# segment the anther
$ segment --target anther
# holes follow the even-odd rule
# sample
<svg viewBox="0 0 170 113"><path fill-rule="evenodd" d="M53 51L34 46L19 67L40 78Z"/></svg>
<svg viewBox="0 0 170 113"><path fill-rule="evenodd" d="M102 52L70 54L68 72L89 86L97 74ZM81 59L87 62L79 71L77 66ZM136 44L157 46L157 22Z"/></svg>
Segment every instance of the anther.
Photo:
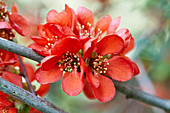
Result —
<svg viewBox="0 0 170 113"><path fill-rule="evenodd" d="M46 46L45 44L45 48L48 48L47 44Z"/></svg>
<svg viewBox="0 0 170 113"><path fill-rule="evenodd" d="M3 56L3 53L0 53L0 56Z"/></svg>
<svg viewBox="0 0 170 113"><path fill-rule="evenodd" d="M49 46L52 44L48 43L48 47Z"/></svg>
<svg viewBox="0 0 170 113"><path fill-rule="evenodd" d="M100 31L100 28L98 28L98 31Z"/></svg>
<svg viewBox="0 0 170 113"><path fill-rule="evenodd" d="M84 25L82 25L83 30L84 29Z"/></svg>
<svg viewBox="0 0 170 113"><path fill-rule="evenodd" d="M105 70L107 70L107 68L102 68Z"/></svg>

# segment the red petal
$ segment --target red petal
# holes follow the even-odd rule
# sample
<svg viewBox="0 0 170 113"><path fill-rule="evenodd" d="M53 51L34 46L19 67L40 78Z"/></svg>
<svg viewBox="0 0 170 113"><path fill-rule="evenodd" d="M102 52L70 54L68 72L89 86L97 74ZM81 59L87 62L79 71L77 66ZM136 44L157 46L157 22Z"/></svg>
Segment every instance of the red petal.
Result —
<svg viewBox="0 0 170 113"><path fill-rule="evenodd" d="M67 52L68 51L71 53L75 53L79 51L82 47L82 45L80 41L80 40L75 37L70 36L65 38L64 38L61 40L55 43L51 50L51 54L54 55L56 55L61 56L62 54Z"/></svg>
<svg viewBox="0 0 170 113"><path fill-rule="evenodd" d="M36 109L32 107L30 107L30 109L29 113L43 113L41 112Z"/></svg>
<svg viewBox="0 0 170 113"><path fill-rule="evenodd" d="M79 94L83 89L84 85L82 79L80 77L80 72L79 74L75 68L67 77L63 78L62 82L62 86L63 90L67 95L71 96L75 96Z"/></svg>
<svg viewBox="0 0 170 113"><path fill-rule="evenodd" d="M98 86L99 88L99 80L94 76L93 75L90 68L88 67L86 71L86 78L88 82L92 85L97 88Z"/></svg>
<svg viewBox="0 0 170 113"><path fill-rule="evenodd" d="M115 33L120 36L124 41L129 39L130 37L131 39L131 34L128 29L124 28L121 29Z"/></svg>
<svg viewBox="0 0 170 113"><path fill-rule="evenodd" d="M13 6L11 8L11 12L14 13L18 13L18 9L16 3L14 2Z"/></svg>
<svg viewBox="0 0 170 113"><path fill-rule="evenodd" d="M133 63L134 71L134 75L138 75L140 72L140 71L136 63L132 62Z"/></svg>
<svg viewBox="0 0 170 113"><path fill-rule="evenodd" d="M0 97L3 96L7 97L10 96L6 94L1 91L0 92Z"/></svg>
<svg viewBox="0 0 170 113"><path fill-rule="evenodd" d="M98 38L93 38L89 40L84 44L83 49L83 59L86 59L87 57L91 58L92 57L92 53L95 47L98 40Z"/></svg>
<svg viewBox="0 0 170 113"><path fill-rule="evenodd" d="M132 36L130 39L130 42L129 42L127 47L124 51L123 53L126 54L133 49L135 45L134 38Z"/></svg>
<svg viewBox="0 0 170 113"><path fill-rule="evenodd" d="M31 39L35 42L40 45L46 45L48 42L46 39L38 36L31 36Z"/></svg>
<svg viewBox="0 0 170 113"><path fill-rule="evenodd" d="M1 60L2 58L2 62L0 64L7 65L12 65L16 63L17 61L17 59L16 54L10 52L0 49L0 53L2 53Z"/></svg>
<svg viewBox="0 0 170 113"><path fill-rule="evenodd" d="M12 65L16 63L17 62L17 58L14 57L10 59L7 61L2 62L4 63L0 63L0 65Z"/></svg>
<svg viewBox="0 0 170 113"><path fill-rule="evenodd" d="M95 97L92 91L92 88L90 84L85 80L85 84L83 90L83 91L87 98L88 97L90 99L95 99Z"/></svg>
<svg viewBox="0 0 170 113"><path fill-rule="evenodd" d="M50 84L43 84L45 85L40 85L39 89L35 92L41 97L45 96L45 94L49 91L50 87Z"/></svg>
<svg viewBox="0 0 170 113"><path fill-rule="evenodd" d="M113 19L109 25L108 29L107 30L107 34L115 33L115 32L119 26L120 24L121 17L118 17L114 19L114 21Z"/></svg>
<svg viewBox="0 0 170 113"><path fill-rule="evenodd" d="M0 24L0 29L12 29L11 25L7 22L5 22L1 21Z"/></svg>
<svg viewBox="0 0 170 113"><path fill-rule="evenodd" d="M55 55L50 55L52 56L48 56L44 58L41 62L41 70L46 71L50 70L52 68L56 65L60 58L59 57Z"/></svg>
<svg viewBox="0 0 170 113"><path fill-rule="evenodd" d="M84 7L79 7L77 11L77 18L80 24L83 25L84 25L85 29L88 29L94 26L94 17L92 11ZM88 26L87 23L91 24L91 26Z"/></svg>
<svg viewBox="0 0 170 113"><path fill-rule="evenodd" d="M54 67L48 71L44 71L40 69L42 68L38 68L35 72L35 77L37 81L41 84L47 84L55 82L61 79L63 73L58 66L56 66Z"/></svg>
<svg viewBox="0 0 170 113"><path fill-rule="evenodd" d="M100 82L100 83L99 87L95 88L97 87L92 87L93 91L94 94L97 99L102 102L107 102L111 100L111 98L112 100L115 94L115 88L113 83L112 80L102 75L98 74L98 78Z"/></svg>
<svg viewBox="0 0 170 113"><path fill-rule="evenodd" d="M56 32L54 33L58 32L58 28L59 24L57 27L57 25L53 23L54 24L48 23L47 23L43 25L41 24L39 24L38 29L39 35L44 38L47 39L49 40L47 41L54 41L57 39L54 37L53 36L57 35L53 33Z"/></svg>
<svg viewBox="0 0 170 113"><path fill-rule="evenodd" d="M53 23L57 24L61 26L67 26L68 22L68 16L66 12L64 11L63 11L59 13L55 10L54 9L50 11L49 11L47 15L47 19L46 17L48 23Z"/></svg>
<svg viewBox="0 0 170 113"><path fill-rule="evenodd" d="M17 113L17 109L16 108L12 108L7 112L10 113Z"/></svg>
<svg viewBox="0 0 170 113"><path fill-rule="evenodd" d="M106 74L107 75L114 79L114 80L121 81L126 81L131 79L134 73L133 65L131 61L127 59L120 56L116 56L112 57L112 58L108 60L109 65L106 66L107 69Z"/></svg>
<svg viewBox="0 0 170 113"><path fill-rule="evenodd" d="M77 22L75 13L72 8L68 7L69 6L65 4L65 10L68 16L68 26L73 30L76 25Z"/></svg>
<svg viewBox="0 0 170 113"><path fill-rule="evenodd" d="M12 105L12 102L11 102L6 98L2 96L0 96L0 108L3 107L7 107Z"/></svg>
<svg viewBox="0 0 170 113"><path fill-rule="evenodd" d="M90 41L90 38L85 36L82 36L79 38L83 46L89 39Z"/></svg>
<svg viewBox="0 0 170 113"><path fill-rule="evenodd" d="M36 43L33 43L28 46L28 47L33 49L34 50L39 54L43 56L48 56L49 54L49 49L45 49L47 50L43 49L46 47L41 45L40 45Z"/></svg>
<svg viewBox="0 0 170 113"><path fill-rule="evenodd" d="M81 78L85 77L84 76L86 65L86 64L82 58L80 57L79 56L80 60L80 66Z"/></svg>
<svg viewBox="0 0 170 113"><path fill-rule="evenodd" d="M27 75L31 83L33 80L35 80L34 74L35 70L31 64L28 63L24 63L24 65ZM22 69L20 68L20 69ZM21 71L21 70L20 70ZM21 72L22 73L22 72Z"/></svg>
<svg viewBox="0 0 170 113"><path fill-rule="evenodd" d="M55 36L62 37L62 34L60 30L61 29L58 25L54 24L50 24L47 26L50 32Z"/></svg>
<svg viewBox="0 0 170 113"><path fill-rule="evenodd" d="M22 77L16 74L5 71L4 71L2 75L2 78L18 86L22 88L23 87L22 84Z"/></svg>
<svg viewBox="0 0 170 113"><path fill-rule="evenodd" d="M30 32L30 28L29 24L26 19L17 13L11 13L13 14L9 14L9 20L11 24L11 25L16 31L18 33L23 36L25 36L29 34Z"/></svg>
<svg viewBox="0 0 170 113"><path fill-rule="evenodd" d="M38 32L41 37L46 37L44 38L48 37L46 31L45 27L44 26L46 25L39 24L37 28Z"/></svg>
<svg viewBox="0 0 170 113"><path fill-rule="evenodd" d="M61 31L64 36L73 35L75 35L71 29L71 28L65 26L63 27L62 27Z"/></svg>
<svg viewBox="0 0 170 113"><path fill-rule="evenodd" d="M100 54L98 55L103 55L116 53L120 53L123 49L124 45L124 40L123 42L122 38L117 35L108 35L104 37L96 44L96 52Z"/></svg>
<svg viewBox="0 0 170 113"><path fill-rule="evenodd" d="M101 30L102 32L102 33L106 31L107 30L109 25L112 20L111 16L109 15L107 15L103 17L99 19L100 20L96 23L95 30L95 35L97 35Z"/></svg>
<svg viewBox="0 0 170 113"><path fill-rule="evenodd" d="M1 1L0 2L1 7L4 7L2 8L7 9L7 7L6 3L5 3Z"/></svg>

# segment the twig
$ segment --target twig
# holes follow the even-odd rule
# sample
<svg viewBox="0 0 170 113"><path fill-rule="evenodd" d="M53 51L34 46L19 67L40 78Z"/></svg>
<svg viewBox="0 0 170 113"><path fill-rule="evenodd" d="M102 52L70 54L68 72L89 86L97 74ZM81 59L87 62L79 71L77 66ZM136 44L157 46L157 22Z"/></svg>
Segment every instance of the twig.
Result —
<svg viewBox="0 0 170 113"><path fill-rule="evenodd" d="M41 61L44 57L33 51L32 49L18 44L7 40L2 38L0 38L0 48L7 51L18 54L18 55L23 56L29 58L38 62L42 62Z"/></svg>
<svg viewBox="0 0 170 113"><path fill-rule="evenodd" d="M25 67L21 58L18 54L17 56L18 58L20 63L23 74L23 76L25 79L28 87L32 94L33 93L35 96L36 94L36 93L33 88L29 80L26 72Z"/></svg>
<svg viewBox="0 0 170 113"><path fill-rule="evenodd" d="M114 82L116 86L117 91L119 91L124 94L127 95L128 98L132 98L143 102L147 104L155 106L163 109L167 111L170 111L170 100L161 99L161 98L154 96L143 91L132 87L127 85L123 83L117 82L114 81ZM36 55L34 51L29 48L25 47L15 43L9 41L4 39L0 38L0 48L17 54L19 55L23 55L23 53L30 53L28 52L34 53L34 57L33 57L29 54L24 54L24 56L33 60L40 62L44 57L41 56L37 54Z"/></svg>
<svg viewBox="0 0 170 113"><path fill-rule="evenodd" d="M2 91L19 100L31 106L44 113L66 113L66 112L59 108L54 105L45 99L44 98L40 98L33 94L13 84L7 81L2 78L0 78L0 91Z"/></svg>
<svg viewBox="0 0 170 113"><path fill-rule="evenodd" d="M139 101L143 102L147 104L161 108L167 111L170 111L170 100L168 100L162 99L150 94L136 88L130 86L126 84L120 82L114 81L117 91L121 92L121 93L125 94L128 99L130 98L135 99Z"/></svg>

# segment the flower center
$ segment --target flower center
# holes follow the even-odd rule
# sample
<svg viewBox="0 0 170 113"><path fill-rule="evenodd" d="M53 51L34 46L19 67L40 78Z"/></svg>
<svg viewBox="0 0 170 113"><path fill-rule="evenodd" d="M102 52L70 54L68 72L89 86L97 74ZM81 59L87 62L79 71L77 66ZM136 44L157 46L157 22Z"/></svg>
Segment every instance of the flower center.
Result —
<svg viewBox="0 0 170 113"><path fill-rule="evenodd" d="M4 38L8 40L13 40L13 39L15 36L11 29L0 29L0 37Z"/></svg>
<svg viewBox="0 0 170 113"><path fill-rule="evenodd" d="M7 15L7 9L5 8L5 4L1 3L0 6L0 20L5 20L5 19Z"/></svg>
<svg viewBox="0 0 170 113"><path fill-rule="evenodd" d="M92 58L91 63L90 64L92 68L93 66L93 70L94 69L101 74L105 74L107 70L106 65L109 65L108 61L107 63L108 58L106 57L100 56L95 57L97 58Z"/></svg>
<svg viewBox="0 0 170 113"><path fill-rule="evenodd" d="M98 34L95 35L94 28L95 27L91 27L92 24L88 22L87 21L87 26L90 28L86 30L84 25L82 25L79 23L77 23L78 27L79 35L82 37L86 36L84 37L94 38L98 37L102 32L98 27Z"/></svg>
<svg viewBox="0 0 170 113"><path fill-rule="evenodd" d="M64 68L64 71L68 72L72 72L72 71L75 67L77 69L79 65L80 67L79 56L74 53L71 53L67 51L66 53L62 55L62 60L59 60L59 67L61 67L60 71L61 70L62 72Z"/></svg>

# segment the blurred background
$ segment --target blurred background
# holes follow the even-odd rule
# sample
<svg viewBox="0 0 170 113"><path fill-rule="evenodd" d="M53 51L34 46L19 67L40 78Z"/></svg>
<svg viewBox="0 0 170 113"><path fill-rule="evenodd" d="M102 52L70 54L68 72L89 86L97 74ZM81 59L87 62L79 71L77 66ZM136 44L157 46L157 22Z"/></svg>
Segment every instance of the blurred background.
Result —
<svg viewBox="0 0 170 113"><path fill-rule="evenodd" d="M47 14L51 9L55 9L59 12L65 9L65 3L70 7L76 12L78 7L81 6L88 8L93 11L96 21L101 17L110 14L114 18L121 16L121 23L118 29L123 28L128 28L132 34L135 39L136 44L135 49L128 54L131 59L137 63L140 69L141 73L126 83L134 87L136 87L165 99L170 99L170 0L110 0L1 0L7 3L9 10L14 2L18 5L19 13L23 15L30 22L31 26L31 31L30 35L26 38L21 37L17 36L19 43L24 45L28 45L32 42L30 38L31 35L38 35L37 29L37 25L41 23L45 23ZM52 84L49 93L45 97L51 102L70 113L165 113L163 110L147 105L135 100L130 99L126 99L126 96L118 92L113 100L107 103L102 103L97 100L90 100L85 97L83 93L75 97L68 96L62 91L61 86L59 81ZM25 60L34 64L37 64L34 62L29 60Z"/></svg>

